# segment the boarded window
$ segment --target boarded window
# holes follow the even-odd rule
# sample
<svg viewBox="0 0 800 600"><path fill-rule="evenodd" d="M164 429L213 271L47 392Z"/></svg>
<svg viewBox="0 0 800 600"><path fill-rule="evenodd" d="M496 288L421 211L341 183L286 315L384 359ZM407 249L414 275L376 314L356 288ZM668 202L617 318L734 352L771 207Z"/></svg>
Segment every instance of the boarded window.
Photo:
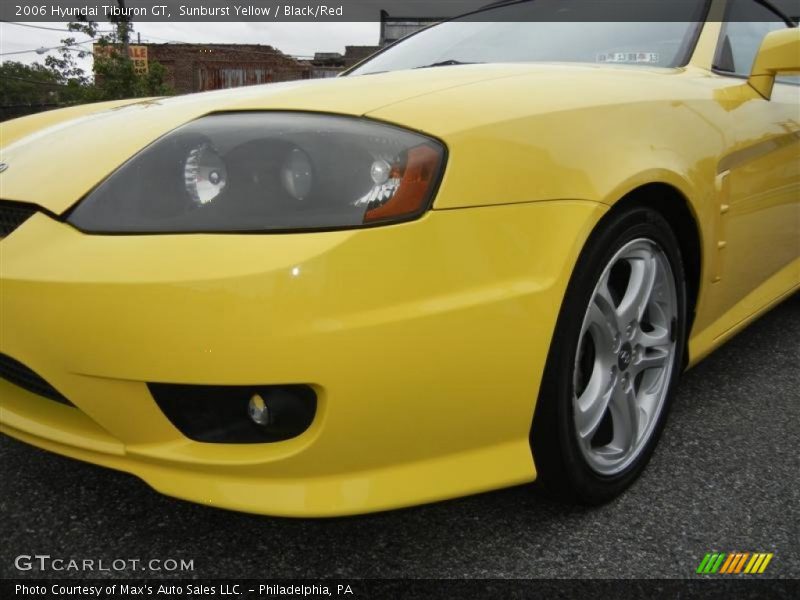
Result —
<svg viewBox="0 0 800 600"><path fill-rule="evenodd" d="M263 64L202 64L197 67L197 91L224 89L269 83L275 80L274 71L271 67Z"/></svg>

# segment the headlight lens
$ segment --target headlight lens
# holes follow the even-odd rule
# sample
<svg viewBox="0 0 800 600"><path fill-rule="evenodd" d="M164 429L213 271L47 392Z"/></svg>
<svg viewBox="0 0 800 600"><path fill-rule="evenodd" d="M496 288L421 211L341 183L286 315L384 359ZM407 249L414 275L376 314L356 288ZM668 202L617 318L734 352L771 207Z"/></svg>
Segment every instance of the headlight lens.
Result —
<svg viewBox="0 0 800 600"><path fill-rule="evenodd" d="M67 219L76 227L87 232L239 232L344 228L414 219L428 208L444 167L445 150L440 142L422 135L364 119L302 113L248 112L209 115L176 129L134 156L79 203Z"/></svg>
<svg viewBox="0 0 800 600"><path fill-rule="evenodd" d="M299 148L294 148L290 153L283 167L282 174L283 183L286 190L292 197L299 201L304 201L309 195L311 191L313 179L312 172L313 167L310 159L306 153Z"/></svg>
<svg viewBox="0 0 800 600"><path fill-rule="evenodd" d="M184 167L184 177L186 185L186 190L193 202L203 205L212 201L223 191L226 184L226 169L224 163L215 150L206 142L189 151Z"/></svg>

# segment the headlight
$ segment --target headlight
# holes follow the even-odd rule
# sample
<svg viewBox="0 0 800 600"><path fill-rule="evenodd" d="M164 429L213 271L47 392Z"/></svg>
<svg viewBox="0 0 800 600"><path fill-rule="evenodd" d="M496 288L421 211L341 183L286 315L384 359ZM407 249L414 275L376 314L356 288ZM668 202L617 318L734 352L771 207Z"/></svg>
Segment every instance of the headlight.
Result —
<svg viewBox="0 0 800 600"><path fill-rule="evenodd" d="M344 228L414 219L428 209L444 166L445 149L439 141L403 129L363 119L303 113L247 112L212 115L200 118L169 133L134 156L80 202L67 219L80 230L91 232L242 232Z"/></svg>
<svg viewBox="0 0 800 600"><path fill-rule="evenodd" d="M201 204L206 204L214 200L222 191L226 184L226 169L224 163L215 150L208 143L203 143L189 152L184 167L184 175L187 191L194 202Z"/></svg>

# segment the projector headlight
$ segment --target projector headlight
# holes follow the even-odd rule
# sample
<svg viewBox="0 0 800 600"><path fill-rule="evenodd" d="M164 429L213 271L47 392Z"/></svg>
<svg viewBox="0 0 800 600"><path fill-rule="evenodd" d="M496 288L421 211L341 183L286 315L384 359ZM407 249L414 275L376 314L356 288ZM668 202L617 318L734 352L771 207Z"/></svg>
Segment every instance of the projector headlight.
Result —
<svg viewBox="0 0 800 600"><path fill-rule="evenodd" d="M208 143L203 143L189 152L184 167L184 177L187 191L193 201L198 204L206 204L214 200L223 190L226 184L226 171L224 163L213 148Z"/></svg>
<svg viewBox="0 0 800 600"><path fill-rule="evenodd" d="M206 116L170 132L134 156L80 202L67 219L82 231L101 233L138 232L256 232L346 228L408 220L418 217L429 207L444 166L445 150L441 143L429 137L365 119L303 113L247 112Z"/></svg>

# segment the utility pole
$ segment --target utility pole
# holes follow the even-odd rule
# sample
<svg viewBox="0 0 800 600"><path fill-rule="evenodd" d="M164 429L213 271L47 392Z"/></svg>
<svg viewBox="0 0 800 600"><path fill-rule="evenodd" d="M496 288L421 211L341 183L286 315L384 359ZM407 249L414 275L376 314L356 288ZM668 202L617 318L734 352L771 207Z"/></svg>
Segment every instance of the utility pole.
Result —
<svg viewBox="0 0 800 600"><path fill-rule="evenodd" d="M129 60L130 57L129 52L129 44L130 22L129 18L126 14L125 5L125 0L117 0L121 13L119 25L119 31L122 38L123 56L125 60Z"/></svg>

